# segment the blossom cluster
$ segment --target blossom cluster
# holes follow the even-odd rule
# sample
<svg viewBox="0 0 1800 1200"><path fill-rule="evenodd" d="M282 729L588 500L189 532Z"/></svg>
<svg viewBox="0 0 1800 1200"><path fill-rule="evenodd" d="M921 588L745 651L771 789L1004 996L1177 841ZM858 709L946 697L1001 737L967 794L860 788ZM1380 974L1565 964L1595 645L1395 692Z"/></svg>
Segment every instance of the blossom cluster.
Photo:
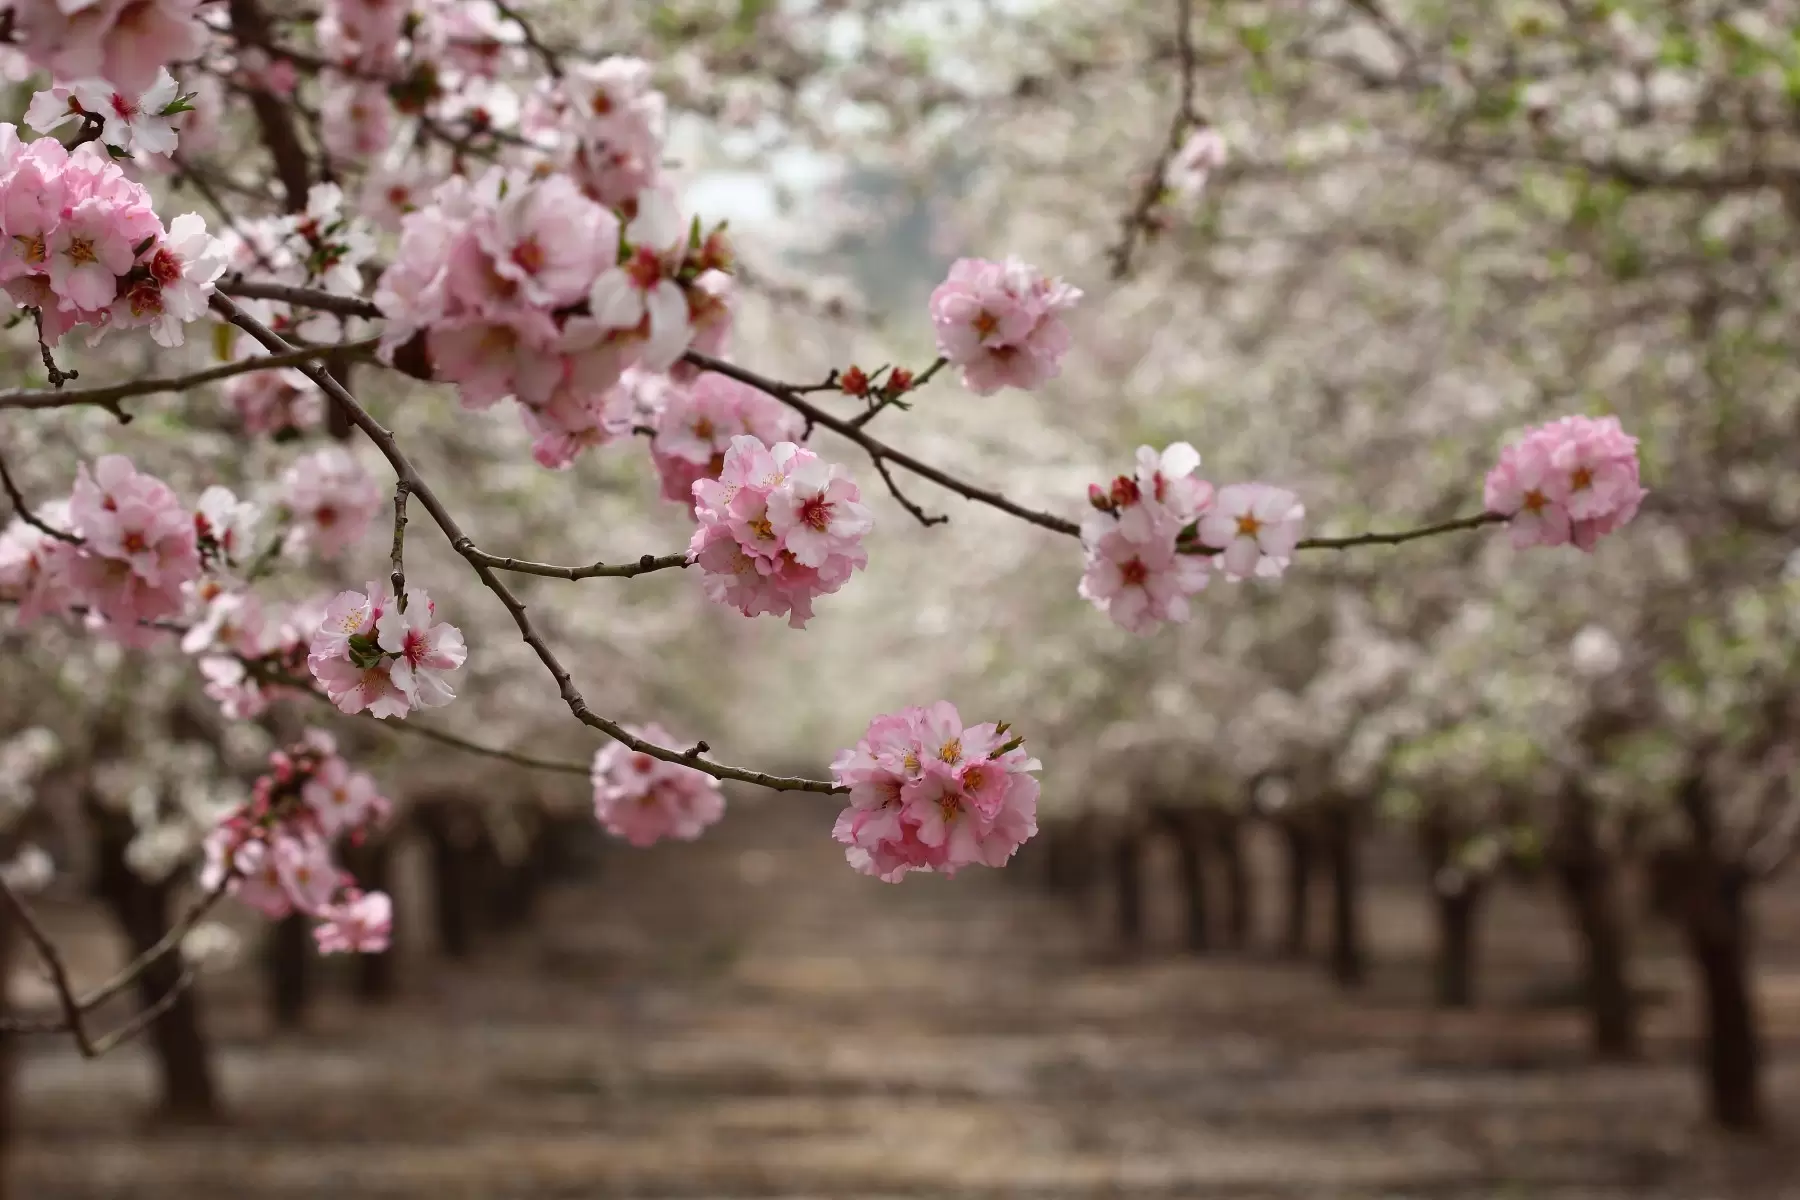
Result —
<svg viewBox="0 0 1800 1200"><path fill-rule="evenodd" d="M708 371L690 383L668 380L663 387L650 450L661 480L662 496L691 508L695 499L694 485L703 479L718 480L724 468L725 455L735 437L748 435L767 445L798 440L804 430L800 415L760 390Z"/></svg>
<svg viewBox="0 0 1800 1200"><path fill-rule="evenodd" d="M374 299L387 318L382 351L390 356L422 333L434 378L456 383L465 408L482 409L510 396L519 402L539 460L563 466L586 446L603 444L629 430L630 396L617 387L627 366L667 372L693 344L718 348L729 330L723 296L732 257L720 231L703 238L697 225L685 224L669 195L654 190L638 195L630 224L585 194L568 175L536 176L495 167L474 184L455 176L435 189L429 204L404 218L396 259L381 277Z"/></svg>
<svg viewBox="0 0 1800 1200"><path fill-rule="evenodd" d="M155 83L140 96L127 96L102 79L90 79L44 89L34 94L25 114L25 124L40 134L49 134L70 122L99 123L101 142L118 150L149 155L166 155L174 152L179 140L177 121L181 113L193 110L188 97L181 96L175 78L165 68L158 71Z"/></svg>
<svg viewBox="0 0 1800 1200"><path fill-rule="evenodd" d="M385 821L392 807L368 774L355 771L337 753L334 740L323 731L309 730L301 742L270 754L269 770L255 781L250 800L223 818L207 837L201 884L210 891L225 886L227 893L273 921L300 912L318 921L313 934L322 953L380 953L387 948L391 932L392 900L384 892L363 892L333 858L334 843L361 838Z"/></svg>
<svg viewBox="0 0 1800 1200"><path fill-rule="evenodd" d="M251 719L261 714L277 698L301 686L287 681L303 679L311 638L321 618L310 606L296 606L284 612L271 611L248 589L232 590L206 580L197 592L204 605L200 618L183 635L182 650L196 656L206 694L218 703L228 719Z"/></svg>
<svg viewBox="0 0 1800 1200"><path fill-rule="evenodd" d="M340 711L351 714L367 711L376 718L405 717L412 709L442 707L456 697L444 673L460 668L468 656L463 636L455 626L435 621L435 606L422 588L408 588L401 604L388 586L371 581L363 592L343 591L331 600L313 635L307 659L308 669Z"/></svg>
<svg viewBox="0 0 1800 1200"><path fill-rule="evenodd" d="M1188 597L1205 588L1215 565L1228 580L1279 576L1289 563L1299 538L1304 509L1292 492L1262 483L1233 484L1218 488L1194 475L1202 458L1188 443L1174 443L1160 453L1148 446L1139 447L1135 476L1118 475L1108 489L1089 485L1090 512L1080 531L1088 559L1079 592L1127 631L1147 633L1164 622L1184 623L1190 615Z"/></svg>
<svg viewBox="0 0 1800 1200"><path fill-rule="evenodd" d="M813 598L838 591L855 571L868 565L861 541L874 525L871 513L861 502L860 491L840 467L789 441L768 446L748 434L732 438L717 480L704 479L694 484L695 513L700 525L689 545L688 558L704 570L703 585L710 597L747 615L788 615L790 626L801 629L812 616Z"/></svg>
<svg viewBox="0 0 1800 1200"><path fill-rule="evenodd" d="M319 291L348 298L361 298L364 292L363 267L376 256L375 234L366 221L346 210L344 193L336 184L322 183L311 186L302 212L274 215L240 223L223 237L231 269L256 276L258 281ZM238 301L243 310L282 336L307 342L326 343L361 336L363 321L311 307L297 307L267 299L247 298ZM242 355L263 355L264 347L250 339L237 339Z"/></svg>
<svg viewBox="0 0 1800 1200"><path fill-rule="evenodd" d="M290 368L249 372L232 378L223 387L225 399L237 413L245 433L252 435L266 435L277 441L289 440L320 425L324 417L324 397L317 387L300 371Z"/></svg>
<svg viewBox="0 0 1800 1200"><path fill-rule="evenodd" d="M336 558L363 537L384 501L383 491L346 448L334 444L306 454L290 465L281 478L282 507L292 520L286 547L293 552L307 551L323 559Z"/></svg>
<svg viewBox="0 0 1800 1200"><path fill-rule="evenodd" d="M927 708L910 707L899 713L877 717L855 748L841 752L832 763L833 781L849 789L849 803L837 819L833 833L854 869L894 883L913 870L949 874L972 864L1001 867L1035 831L1039 782L1030 774L1042 766L1022 749L1022 737L1008 735L1007 725L986 723L965 727L954 705L941 701Z"/></svg>
<svg viewBox="0 0 1800 1200"><path fill-rule="evenodd" d="M700 771L638 752L619 742L611 742L596 752L592 767L595 814L601 825L610 833L642 848L666 837L692 841L724 815L724 803L718 780ZM674 744L668 732L653 723L643 727L628 727L628 733L662 747Z"/></svg>
<svg viewBox="0 0 1800 1200"><path fill-rule="evenodd" d="M180 215L166 228L153 210L149 193L93 142L69 151L52 136L22 143L13 125L0 123L0 280L15 303L37 311L45 342L53 344L78 324L91 328L90 341L115 328L147 327L159 345L182 345L184 323L203 317L213 284L226 265L223 251L197 214Z"/></svg>
<svg viewBox="0 0 1800 1200"><path fill-rule="evenodd" d="M1013 258L1003 263L963 258L953 264L946 280L932 292L929 307L940 355L960 369L964 385L979 395L990 395L1008 386L1029 390L1060 374L1060 361L1072 345L1072 336L1060 317L1080 300L1082 291Z"/></svg>
<svg viewBox="0 0 1800 1200"><path fill-rule="evenodd" d="M12 7L25 54L60 79L102 79L126 95L139 95L151 89L162 66L196 56L203 46L205 31L198 18L199 0L94 0L90 3L69 3L65 0L19 0Z"/></svg>
<svg viewBox="0 0 1800 1200"><path fill-rule="evenodd" d="M1647 492L1640 484L1636 438L1625 433L1617 417L1567 416L1529 430L1519 441L1507 447L1486 479L1484 500L1488 511L1507 517L1515 547L1574 545L1589 552L1600 538L1632 520Z"/></svg>
<svg viewBox="0 0 1800 1200"><path fill-rule="evenodd" d="M550 145L553 164L576 180L585 194L610 207L627 207L642 193L660 184L666 117L666 98L652 86L653 69L646 61L628 56L612 56L598 62L571 64L561 79L531 100L524 113L524 128L535 141Z"/></svg>

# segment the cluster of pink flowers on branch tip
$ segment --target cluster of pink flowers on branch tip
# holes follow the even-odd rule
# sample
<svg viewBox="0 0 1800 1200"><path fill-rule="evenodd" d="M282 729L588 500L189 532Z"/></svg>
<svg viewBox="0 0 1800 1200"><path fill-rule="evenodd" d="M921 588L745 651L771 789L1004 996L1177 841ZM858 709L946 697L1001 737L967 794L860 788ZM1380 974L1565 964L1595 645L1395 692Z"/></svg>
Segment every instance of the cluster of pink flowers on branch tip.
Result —
<svg viewBox="0 0 1800 1200"><path fill-rule="evenodd" d="M647 62L630 56L612 56L595 63L570 63L561 79L526 108L524 123L527 132L556 146L553 161L579 183L585 193L609 207L626 207L660 180L666 119L666 99L652 87L653 70Z"/></svg>
<svg viewBox="0 0 1800 1200"><path fill-rule="evenodd" d="M250 801L221 820L206 839L202 885L210 891L224 885L230 895L274 921L297 912L316 919L315 937L322 953L385 951L391 931L391 900L382 892L363 892L333 858L334 843L359 840L385 822L392 807L369 776L352 770L336 751L334 739L322 731L309 730L301 742L270 754L269 770L256 780Z"/></svg>
<svg viewBox="0 0 1800 1200"><path fill-rule="evenodd" d="M638 847L647 847L665 837L692 841L724 815L724 804L719 781L703 772L636 751L622 743L613 741L596 752L592 768L595 814L606 831ZM635 737L662 746L676 744L661 726L652 724L627 729Z"/></svg>
<svg viewBox="0 0 1800 1200"><path fill-rule="evenodd" d="M61 79L103 79L125 95L137 96L151 89L164 65L194 57L202 50L206 31L198 18L199 0L74 0L17 0L11 7L25 52L31 60Z"/></svg>
<svg viewBox="0 0 1800 1200"><path fill-rule="evenodd" d="M1002 264L978 259L960 259L952 265L947 279L932 292L929 305L939 352L949 363L961 368L963 384L978 395L990 395L1008 386L1031 390L1060 373L1060 360L1071 347L1072 337L1060 316L1080 300L1082 291L1013 258Z"/></svg>
<svg viewBox="0 0 1800 1200"><path fill-rule="evenodd" d="M1002 866L1035 831L1039 782L1030 774L1042 766L1022 749L1023 737L1011 734L1005 724L986 723L965 727L954 705L941 701L927 708L914 707L875 719L855 748L841 752L832 763L834 781L849 789L849 803L837 819L833 833L854 869L894 883L913 870L949 874L968 865Z"/></svg>
<svg viewBox="0 0 1800 1200"><path fill-rule="evenodd" d="M387 319L382 350L387 356L422 335L434 377L457 384L464 406L479 409L511 396L521 405L540 460L563 466L580 448L603 443L629 430L630 399L616 388L628 366L667 372L703 331L716 349L729 328L720 297L730 251L718 232L703 238L697 224L685 225L667 195L655 190L638 196L632 221L622 231L618 215L591 199L566 175L537 176L495 168L474 184L455 176L435 189L431 203L404 218L397 257L378 283L375 300Z"/></svg>
<svg viewBox="0 0 1800 1200"><path fill-rule="evenodd" d="M223 249L196 213L178 216L166 230L153 210L149 193L93 142L69 152L56 138L42 137L25 145L12 125L0 124L0 278L16 305L37 310L47 344L79 325L91 328L90 342L117 328L147 327L158 344L174 347L183 343L183 324L205 315L208 297L225 264Z"/></svg>
<svg viewBox="0 0 1800 1200"><path fill-rule="evenodd" d="M1138 448L1136 475L1119 475L1108 488L1089 486L1091 509L1081 528L1087 559L1079 593L1127 631L1146 634L1165 622L1185 622L1190 614L1188 597L1203 589L1209 581L1209 563L1206 557L1184 552L1179 544L1184 532L1209 512L1215 499L1213 485L1194 475L1202 458L1188 443L1174 443L1159 453L1149 445Z"/></svg>
<svg viewBox="0 0 1800 1200"><path fill-rule="evenodd" d="M336 184L322 183L311 186L302 212L273 215L239 223L223 237L232 270L255 275L258 281L310 289L361 300L365 288L362 268L375 257L375 234L366 221L346 211L344 194ZM364 323L360 319L263 299L240 300L245 311L281 335L319 344L357 337ZM252 339L241 339L242 353L252 355L264 352Z"/></svg>
<svg viewBox="0 0 1800 1200"><path fill-rule="evenodd" d="M376 718L405 717L412 709L442 707L456 697L444 674L462 666L468 654L462 634L455 626L435 621L435 607L423 589L407 588L403 608L384 584L370 582L364 592L343 591L331 600L313 635L307 660L310 671L339 710L351 714L367 711Z"/></svg>
<svg viewBox="0 0 1800 1200"><path fill-rule="evenodd" d="M718 480L724 468L726 452L736 437L748 435L767 445L799 440L804 428L799 414L760 390L709 371L688 384L672 380L666 383L651 445L652 458L660 476L663 496L692 509L695 499L694 485L703 479Z"/></svg>
<svg viewBox="0 0 1800 1200"><path fill-rule="evenodd" d="M710 597L747 615L787 615L791 626L802 629L811 616L814 597L837 592L868 559L860 541L874 527L871 513L860 501L860 491L840 467L789 441L767 446L751 435L733 437L717 480L704 479L694 484L695 513L700 525L690 544L688 558L704 570L703 585Z"/></svg>
<svg viewBox="0 0 1800 1200"><path fill-rule="evenodd" d="M294 522L288 536L290 550L307 550L323 559L337 558L364 536L385 499L383 491L346 448L339 446L328 446L298 458L284 473L281 482L282 504Z"/></svg>
<svg viewBox="0 0 1800 1200"><path fill-rule="evenodd" d="M280 616L268 610L250 590L230 590L209 580L198 590L205 609L183 636L182 650L196 656L206 694L220 705L221 711L230 719L251 719L263 713L276 698L303 687L310 642L321 618L317 609L298 605Z"/></svg>
<svg viewBox="0 0 1800 1200"><path fill-rule="evenodd" d="M1571 544L1589 552L1600 538L1632 520L1647 492L1639 483L1638 439L1625 433L1616 417L1569 416L1530 429L1519 441L1505 448L1485 480L1485 501L1488 511L1508 517L1513 544L1520 548Z"/></svg>
<svg viewBox="0 0 1800 1200"><path fill-rule="evenodd" d="M290 439L321 424L324 416L324 396L303 373L290 368L250 372L230 379L223 388L226 401L235 409L247 434L269 436L278 441Z"/></svg>

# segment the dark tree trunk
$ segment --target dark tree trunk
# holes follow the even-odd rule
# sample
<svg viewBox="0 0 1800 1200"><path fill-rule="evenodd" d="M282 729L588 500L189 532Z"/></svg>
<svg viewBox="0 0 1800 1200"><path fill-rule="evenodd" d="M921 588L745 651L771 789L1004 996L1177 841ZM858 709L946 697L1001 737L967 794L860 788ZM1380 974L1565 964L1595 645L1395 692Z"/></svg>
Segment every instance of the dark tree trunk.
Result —
<svg viewBox="0 0 1800 1200"><path fill-rule="evenodd" d="M210 1122L219 1118L219 1106L209 1048L202 1030L200 1001L196 991L189 987L148 1028L145 1035L158 1066L161 1115L184 1122ZM131 870L123 858L131 834L114 817L99 817L99 892L125 934L133 958L153 948L170 931L172 890L170 883L149 884ZM179 953L164 955L144 969L137 981L139 1011L161 1002L180 986L185 966Z"/></svg>
<svg viewBox="0 0 1800 1200"><path fill-rule="evenodd" d="M1143 935L1141 848L1139 836L1133 832L1119 835L1114 848L1114 878L1116 898L1117 938L1122 949L1135 950L1141 946Z"/></svg>
<svg viewBox="0 0 1800 1200"><path fill-rule="evenodd" d="M1687 939L1704 998L1706 1029L1702 1057L1711 1114L1716 1123L1729 1130L1754 1130L1763 1127L1760 1035L1752 988L1744 884L1716 863L1702 865L1690 902L1686 927Z"/></svg>
<svg viewBox="0 0 1800 1200"><path fill-rule="evenodd" d="M1197 814L1179 813L1170 818L1176 849L1182 901L1184 937L1188 950L1197 953L1205 952L1210 946L1204 858L1204 843Z"/></svg>
<svg viewBox="0 0 1800 1200"><path fill-rule="evenodd" d="M1362 936L1360 859L1355 816L1346 802L1329 804L1325 817L1327 849L1331 874L1332 906L1332 942L1330 952L1330 968L1335 981L1347 988L1359 987L1365 979L1366 967Z"/></svg>
<svg viewBox="0 0 1800 1200"><path fill-rule="evenodd" d="M1285 845L1285 910L1283 953L1292 958L1304 957L1308 950L1314 849L1308 831L1297 822L1283 823L1282 829Z"/></svg>
<svg viewBox="0 0 1800 1200"><path fill-rule="evenodd" d="M16 1144L16 1075L18 1048L16 1036L0 1031L0 1200L5 1200L12 1194L9 1183L12 1173L13 1148ZM0 1015L11 1015L5 982L11 978L17 931L9 915L0 913Z"/></svg>
<svg viewBox="0 0 1800 1200"><path fill-rule="evenodd" d="M1241 822L1229 816L1218 817L1215 840L1224 870L1226 906L1226 925L1229 944L1234 949L1243 950L1248 944L1254 919L1254 892L1243 847Z"/></svg>
<svg viewBox="0 0 1800 1200"><path fill-rule="evenodd" d="M1435 892L1439 939L1436 979L1436 1000L1441 1007L1464 1008L1474 1005L1474 969L1476 920L1482 893L1478 885L1468 884L1453 893Z"/></svg>
<svg viewBox="0 0 1800 1200"><path fill-rule="evenodd" d="M420 823L428 844L432 878L431 887L434 926L440 951L450 959L466 960L473 952L473 911L471 892L475 884L469 833L460 814L444 803L431 803L420 807Z"/></svg>
<svg viewBox="0 0 1800 1200"><path fill-rule="evenodd" d="M1628 974L1628 946L1617 882L1617 869L1596 848L1591 855L1574 855L1558 867L1558 877L1570 912L1581 955L1591 1051L1598 1060L1620 1062L1636 1059L1639 1052L1637 1012Z"/></svg>
<svg viewBox="0 0 1800 1200"><path fill-rule="evenodd" d="M355 994L364 1003L383 1003L394 998L398 991L398 960L397 937L399 922L397 912L388 950L378 954L360 954L355 957ZM345 863L364 891L384 891L392 897L392 869L393 841L385 836L345 850Z"/></svg>
<svg viewBox="0 0 1800 1200"><path fill-rule="evenodd" d="M265 934L263 959L269 1014L276 1028L286 1030L303 1028L313 989L313 940L310 919L303 914L294 913L271 924Z"/></svg>

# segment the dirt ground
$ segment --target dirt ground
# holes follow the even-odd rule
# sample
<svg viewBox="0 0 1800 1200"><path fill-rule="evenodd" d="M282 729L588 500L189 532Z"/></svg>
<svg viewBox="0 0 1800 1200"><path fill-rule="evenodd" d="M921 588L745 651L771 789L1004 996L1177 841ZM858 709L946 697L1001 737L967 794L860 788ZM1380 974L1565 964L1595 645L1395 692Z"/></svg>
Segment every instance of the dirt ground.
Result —
<svg viewBox="0 0 1800 1200"><path fill-rule="evenodd" d="M1434 1014L1426 1004L1429 929L1418 883L1400 866L1380 866L1371 913L1378 967L1365 996L1346 1002L1315 967L1256 956L1185 957L1170 947L1127 963L1105 954L1105 904L1084 911L990 871L888 887L850 873L827 838L829 811L784 797L746 801L701 843L610 854L597 878L555 890L532 928L460 965L438 961L414 938L402 998L386 1009L360 1008L334 987L303 1034L270 1036L247 969L205 983L230 1123L214 1130L160 1130L145 1124L152 1077L138 1047L89 1063L58 1042L33 1042L23 1067L13 1185L24 1200L224 1200L420 1200L609 1197L954 1197L1463 1198L1593 1200L1800 1197L1800 903L1790 894L1765 904L1761 999L1775 1043L1772 1104L1785 1128L1756 1144L1706 1133L1689 1060L1690 992L1666 934L1643 939L1639 975L1657 995L1647 1066L1599 1069L1584 1065L1578 1014L1548 1000L1571 976L1569 940L1555 910L1522 893L1505 896L1486 925L1482 1008L1470 1014ZM104 972L104 929L85 913L53 913L63 932ZM1171 911L1152 912L1155 940L1173 944Z"/></svg>

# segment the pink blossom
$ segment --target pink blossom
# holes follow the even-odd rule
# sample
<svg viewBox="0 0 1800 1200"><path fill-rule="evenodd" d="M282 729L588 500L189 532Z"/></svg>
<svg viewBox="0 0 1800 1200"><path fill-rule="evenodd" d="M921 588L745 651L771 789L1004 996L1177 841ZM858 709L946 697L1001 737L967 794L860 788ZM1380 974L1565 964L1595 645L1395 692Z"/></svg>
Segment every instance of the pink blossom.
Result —
<svg viewBox="0 0 1800 1200"><path fill-rule="evenodd" d="M855 869L893 883L915 869L947 874L976 863L1000 867L1036 830L1037 781L1029 775L1041 767L1001 725L965 726L953 705L942 702L876 718L855 748L841 752L832 764L834 781L849 789L849 803L837 820L832 836L847 847L847 859Z"/></svg>
<svg viewBox="0 0 1800 1200"><path fill-rule="evenodd" d="M203 219L194 213L180 214L141 260L149 278L131 288L122 304L127 311L114 313L122 324L149 323L153 340L166 347L182 346L184 339L182 325L205 317L215 282L229 264L225 244L207 233Z"/></svg>
<svg viewBox="0 0 1800 1200"><path fill-rule="evenodd" d="M478 241L493 260L495 272L518 283L523 300L530 304L551 307L566 306L586 294L604 264L608 268L618 259L619 223L613 215L581 194L566 176L554 175L536 185L516 179L490 221L477 227Z"/></svg>
<svg viewBox="0 0 1800 1200"><path fill-rule="evenodd" d="M392 901L387 893L378 891L355 895L319 911L320 922L313 931L320 953L383 953L389 948L392 929Z"/></svg>
<svg viewBox="0 0 1800 1200"><path fill-rule="evenodd" d="M768 445L798 439L804 426L797 413L761 391L709 371L689 385L669 385L650 448L662 481L662 495L692 508L695 483L703 479L718 479L726 453L734 438L747 434Z"/></svg>
<svg viewBox="0 0 1800 1200"><path fill-rule="evenodd" d="M225 398L236 410L247 434L282 437L317 427L324 418L324 398L307 377L294 369L253 371L230 379L224 387Z"/></svg>
<svg viewBox="0 0 1800 1200"><path fill-rule="evenodd" d="M289 467L282 477L283 504L294 520L290 543L295 549L305 548L324 558L335 558L355 544L367 531L384 498L381 489L347 449L333 445L305 455Z"/></svg>
<svg viewBox="0 0 1800 1200"><path fill-rule="evenodd" d="M375 157L387 149L393 141L394 107L385 85L376 79L348 82L339 82L325 91L320 113L320 134L327 150L334 156L355 162Z"/></svg>
<svg viewBox="0 0 1800 1200"><path fill-rule="evenodd" d="M197 56L202 47L205 31L197 16L198 0L94 0L85 4L68 0L22 0L18 7L18 20L27 55L58 77L74 79L101 78L128 95L139 95L151 89L161 67Z"/></svg>
<svg viewBox="0 0 1800 1200"><path fill-rule="evenodd" d="M81 201L52 231L47 242L49 283L64 309L96 311L108 307L115 297L118 277L127 273L134 262L133 227L121 220L125 210L106 200L94 198Z"/></svg>
<svg viewBox="0 0 1800 1200"><path fill-rule="evenodd" d="M189 511L169 487L156 478L138 471L127 457L108 454L96 460L91 473L85 464L80 468L70 501L69 516L82 541L81 552L69 565L69 579L91 608L111 622L118 637L140 641L133 631L138 624L174 615L183 607L182 586L200 575L200 562L195 526Z"/></svg>
<svg viewBox="0 0 1800 1200"><path fill-rule="evenodd" d="M164 112L178 98L178 84L166 68L159 68L154 84L141 94L126 94L99 80L73 84L72 92L82 109L103 118L102 139L106 144L131 152L154 155L170 154L177 146L177 137L172 118Z"/></svg>
<svg viewBox="0 0 1800 1200"><path fill-rule="evenodd" d="M670 276L684 260L688 229L672 199L661 190L650 190L639 196L637 213L624 232L631 257L623 264L607 268L593 283L589 295L590 315L604 328L621 330L643 339L641 362L648 370L663 371L672 366L690 346L693 336L684 289Z"/></svg>
<svg viewBox="0 0 1800 1200"><path fill-rule="evenodd" d="M348 658L325 658L309 657L309 666L314 677L325 689L327 696L340 711L352 715L366 711L375 718L406 717L410 704L406 694L391 678L392 660L383 658L368 666L360 666Z"/></svg>
<svg viewBox="0 0 1800 1200"><path fill-rule="evenodd" d="M1487 511L1507 516L1514 546L1573 544L1589 552L1600 538L1632 520L1647 492L1640 484L1636 439L1625 433L1616 417L1592 418L1572 415L1529 430L1520 441L1506 448L1484 483Z"/></svg>
<svg viewBox="0 0 1800 1200"><path fill-rule="evenodd" d="M332 860L329 843L322 835L278 836L270 846L270 856L278 878L294 909L313 916L328 908L344 877Z"/></svg>
<svg viewBox="0 0 1800 1200"><path fill-rule="evenodd" d="M1187 598L1205 587L1209 578L1208 562L1198 555L1178 553L1172 538L1143 542L1132 541L1122 529L1102 535L1090 551L1078 592L1123 628L1134 633L1148 633L1164 622L1185 623L1191 614Z"/></svg>
<svg viewBox="0 0 1800 1200"><path fill-rule="evenodd" d="M596 752L592 772L596 817L608 832L642 848L666 837L692 841L723 816L724 806L719 781L706 773L633 750L621 742L611 742ZM655 724L627 729L643 741L665 746L674 744L669 733Z"/></svg>
<svg viewBox="0 0 1800 1200"><path fill-rule="evenodd" d="M18 603L20 624L26 624L44 613L63 611L77 602L70 577L70 568L80 551L69 542L54 537L16 517L0 534L0 598ZM66 529L69 524L66 501L39 506L34 515L54 528Z"/></svg>
<svg viewBox="0 0 1800 1200"><path fill-rule="evenodd" d="M441 707L454 699L455 693L442 673L459 668L468 656L462 633L454 625L434 622L435 608L423 588L407 588L405 610L397 605L386 607L376 622L379 648L394 656L389 671L390 679L414 708Z"/></svg>
<svg viewBox="0 0 1800 1200"><path fill-rule="evenodd" d="M812 599L838 590L868 559L859 542L874 524L852 484L810 451L789 441L767 446L748 434L732 438L717 480L703 479L694 484L695 514L700 526L690 543L689 560L703 568L703 586L711 598L736 608L745 615L785 615L797 629L812 617Z"/></svg>
<svg viewBox="0 0 1800 1200"><path fill-rule="evenodd" d="M1060 315L1077 304L1082 292L1012 258L1003 264L974 259L962 259L953 264L947 280L931 293L930 309L939 351L949 362L962 368L963 385L980 395L990 395L1008 386L1031 389L1060 374L1060 360L1073 343Z"/></svg>
<svg viewBox="0 0 1800 1200"><path fill-rule="evenodd" d="M302 798L316 816L326 836L334 838L346 832L378 825L385 820L391 809L391 804L380 792L374 780L366 773L352 770L343 759L333 756L323 762L302 788Z"/></svg>
<svg viewBox="0 0 1800 1200"><path fill-rule="evenodd" d="M1227 146L1222 136L1214 128L1206 127L1192 132L1171 160L1165 175L1165 185L1179 197L1191 201L1202 193L1212 172L1223 166L1227 158Z"/></svg>
<svg viewBox="0 0 1800 1200"><path fill-rule="evenodd" d="M1220 489L1210 510L1201 518L1198 528L1199 541L1207 547L1221 551L1218 562L1227 579L1235 581L1251 577L1277 577L1285 571L1299 539L1304 508L1292 492L1263 483L1231 484Z"/></svg>
<svg viewBox="0 0 1800 1200"><path fill-rule="evenodd" d="M181 646L185 653L196 654L215 648L234 654L255 656L260 653L264 622L260 601L252 591L220 591L208 600L203 616L191 626L183 636Z"/></svg>

